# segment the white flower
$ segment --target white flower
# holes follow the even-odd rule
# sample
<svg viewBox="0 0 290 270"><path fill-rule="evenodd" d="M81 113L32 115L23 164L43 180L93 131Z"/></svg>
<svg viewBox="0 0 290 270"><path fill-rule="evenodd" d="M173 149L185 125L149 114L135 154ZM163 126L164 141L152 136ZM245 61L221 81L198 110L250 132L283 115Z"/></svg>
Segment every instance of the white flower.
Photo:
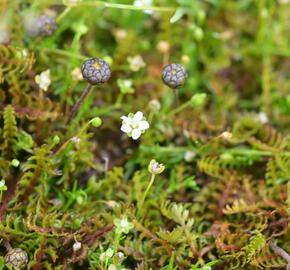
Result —
<svg viewBox="0 0 290 270"><path fill-rule="evenodd" d="M153 2L152 0L135 0L134 2L134 6L137 7L147 6L151 6ZM153 12L154 11L148 9L143 11L148 14L152 14Z"/></svg>
<svg viewBox="0 0 290 270"><path fill-rule="evenodd" d="M121 119L123 120L121 128L121 132L122 131L128 134L129 137L132 137L133 140L137 140L141 135L143 133L149 128L149 124L143 116L143 113L139 111L137 113L133 114L131 113L127 116L122 116Z"/></svg>
<svg viewBox="0 0 290 270"><path fill-rule="evenodd" d="M160 103L157 99L152 99L154 100L151 100L148 104L149 107L152 112L155 113L159 112L161 108L161 104Z"/></svg>
<svg viewBox="0 0 290 270"><path fill-rule="evenodd" d="M196 155L196 153L192 151L186 151L184 155L184 160L187 162L189 162L193 160L193 159Z"/></svg>
<svg viewBox="0 0 290 270"><path fill-rule="evenodd" d="M73 245L73 251L75 251L75 252L81 249L82 245L81 242L76 241Z"/></svg>
<svg viewBox="0 0 290 270"><path fill-rule="evenodd" d="M223 139L228 140L230 140L232 137L232 133L231 133L227 131L224 132L220 135Z"/></svg>
<svg viewBox="0 0 290 270"><path fill-rule="evenodd" d="M35 81L39 86L40 89L46 91L47 91L48 88L51 83L50 75L50 71L49 69L47 70L42 72L38 75L35 76Z"/></svg>
<svg viewBox="0 0 290 270"><path fill-rule="evenodd" d="M170 48L170 45L168 41L162 40L158 42L157 47L158 51L162 53L166 53L169 52Z"/></svg>
<svg viewBox="0 0 290 270"><path fill-rule="evenodd" d="M122 29L119 29L115 30L114 34L117 40L122 40L126 38L127 37L127 33L126 30Z"/></svg>
<svg viewBox="0 0 290 270"><path fill-rule="evenodd" d="M127 218L128 217L124 217L121 219L114 219L115 230L117 234L128 234L130 230L134 228L134 227L133 223L129 222Z"/></svg>
<svg viewBox="0 0 290 270"><path fill-rule="evenodd" d="M159 163L153 159L154 160L151 160L149 165L148 166L148 170L150 173L155 175L160 174L164 171L165 167L162 163Z"/></svg>
<svg viewBox="0 0 290 270"><path fill-rule="evenodd" d="M77 67L73 69L71 73L72 79L75 81L79 81L83 80L83 75L82 77L81 69L78 67Z"/></svg>
<svg viewBox="0 0 290 270"><path fill-rule="evenodd" d="M129 56L127 59L131 70L135 72L139 71L141 68L145 67L146 64L145 63L143 59L140 55L137 55L133 57Z"/></svg>
<svg viewBox="0 0 290 270"><path fill-rule="evenodd" d="M265 112L259 112L258 114L258 118L261 123L264 124L268 123L268 121L269 121L267 116Z"/></svg>

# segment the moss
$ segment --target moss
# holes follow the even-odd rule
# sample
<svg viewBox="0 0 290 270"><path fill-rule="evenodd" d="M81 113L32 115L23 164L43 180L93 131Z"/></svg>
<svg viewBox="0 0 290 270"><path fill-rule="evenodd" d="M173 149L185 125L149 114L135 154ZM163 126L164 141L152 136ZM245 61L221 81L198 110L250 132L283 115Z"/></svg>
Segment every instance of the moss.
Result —
<svg viewBox="0 0 290 270"><path fill-rule="evenodd" d="M28 258L27 269L172 269L284 269L289 263L289 251L290 161L289 44L287 18L290 8L286 1L169 1L156 1L151 14L146 6L140 9L126 1L93 1L66 1L62 4L51 5L49 1L7 1L0 2L0 178L2 185L0 196L0 269L5 269L5 256L11 248L26 251ZM80 69L85 60L98 57L109 63L112 75L109 81L90 90L90 94L74 109L87 84L82 78ZM172 63L179 63L186 68L188 76L177 92L162 83L162 67ZM36 35L35 22L44 12L55 19L59 28L48 37ZM146 119L150 126L142 131L137 141L129 137ZM163 168L155 176L148 168L151 160ZM126 127L127 134L120 130L126 115L133 119ZM140 110L143 114L140 119L134 118Z"/></svg>

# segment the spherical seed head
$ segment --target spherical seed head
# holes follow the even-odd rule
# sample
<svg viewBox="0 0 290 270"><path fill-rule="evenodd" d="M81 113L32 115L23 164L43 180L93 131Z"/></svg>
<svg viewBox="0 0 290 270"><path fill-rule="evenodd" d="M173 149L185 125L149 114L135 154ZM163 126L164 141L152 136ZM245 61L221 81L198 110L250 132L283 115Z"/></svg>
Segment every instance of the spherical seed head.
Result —
<svg viewBox="0 0 290 270"><path fill-rule="evenodd" d="M109 66L107 62L101 59L97 58L93 58L88 60L83 64L81 71L82 71L83 78L93 85L96 85L104 83L109 80L109 79L111 75L111 71Z"/></svg>
<svg viewBox="0 0 290 270"><path fill-rule="evenodd" d="M47 14L44 14L40 16L38 20L38 27L39 33L43 36L49 36L53 34L57 28L57 25L54 17Z"/></svg>
<svg viewBox="0 0 290 270"><path fill-rule="evenodd" d="M13 248L15 249L11 249L5 256L5 263L7 267L12 267L16 269L22 269L27 265L28 261L28 256L26 252L20 248Z"/></svg>
<svg viewBox="0 0 290 270"><path fill-rule="evenodd" d="M163 68L162 77L163 82L169 87L174 89L184 84L185 81L187 77L187 73L185 68L182 65L178 64L168 64Z"/></svg>

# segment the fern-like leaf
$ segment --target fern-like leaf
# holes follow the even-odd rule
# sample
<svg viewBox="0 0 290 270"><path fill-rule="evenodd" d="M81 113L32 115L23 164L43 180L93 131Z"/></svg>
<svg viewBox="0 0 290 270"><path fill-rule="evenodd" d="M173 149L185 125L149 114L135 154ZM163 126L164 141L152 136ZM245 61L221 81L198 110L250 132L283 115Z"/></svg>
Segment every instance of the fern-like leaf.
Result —
<svg viewBox="0 0 290 270"><path fill-rule="evenodd" d="M10 105L8 105L4 110L4 121L3 140L4 138L3 147L3 151L9 156L13 156L11 155L15 152L13 146L14 146L16 142L17 132L17 126L16 121L14 108Z"/></svg>

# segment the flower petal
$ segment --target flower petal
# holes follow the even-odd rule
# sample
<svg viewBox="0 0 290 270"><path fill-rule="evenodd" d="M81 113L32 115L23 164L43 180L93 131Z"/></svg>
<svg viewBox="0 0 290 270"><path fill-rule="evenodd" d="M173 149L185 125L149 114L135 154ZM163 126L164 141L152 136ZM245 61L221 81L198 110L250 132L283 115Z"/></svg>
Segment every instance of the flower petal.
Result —
<svg viewBox="0 0 290 270"><path fill-rule="evenodd" d="M123 124L128 125L130 125L132 121L133 120L128 117L124 116L122 116L121 119L123 120Z"/></svg>
<svg viewBox="0 0 290 270"><path fill-rule="evenodd" d="M124 133L128 133L132 131L132 129L129 125L123 124L121 127L121 131L126 132Z"/></svg>
<svg viewBox="0 0 290 270"><path fill-rule="evenodd" d="M137 111L133 117L133 120L136 121L141 121L143 117L143 113L139 111L138 112Z"/></svg>
<svg viewBox="0 0 290 270"><path fill-rule="evenodd" d="M149 123L146 121L144 120L140 122L139 125L139 129L141 130L145 130L149 128Z"/></svg>
<svg viewBox="0 0 290 270"><path fill-rule="evenodd" d="M134 129L132 132L132 138L133 140L137 140L141 135L141 131L138 129Z"/></svg>

